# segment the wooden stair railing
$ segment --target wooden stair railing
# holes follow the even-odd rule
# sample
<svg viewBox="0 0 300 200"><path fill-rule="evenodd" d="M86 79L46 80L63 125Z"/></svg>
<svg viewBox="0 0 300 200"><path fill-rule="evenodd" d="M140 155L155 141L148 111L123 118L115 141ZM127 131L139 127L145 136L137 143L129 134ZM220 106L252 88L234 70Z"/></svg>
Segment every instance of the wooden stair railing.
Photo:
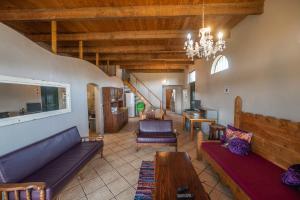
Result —
<svg viewBox="0 0 300 200"><path fill-rule="evenodd" d="M126 81L123 82L129 87L129 89L142 99L142 100L147 102L149 104L154 107L154 105L148 100L146 99L148 98L143 97L145 96L141 94L130 82Z"/></svg>
<svg viewBox="0 0 300 200"><path fill-rule="evenodd" d="M139 83L145 87L150 94L156 98L159 102L160 106L160 110L162 110L162 102L160 98L148 87L138 78L133 74L131 72L130 75L131 76L136 80L136 84ZM130 82L129 83L133 86ZM152 105L151 102L150 104Z"/></svg>

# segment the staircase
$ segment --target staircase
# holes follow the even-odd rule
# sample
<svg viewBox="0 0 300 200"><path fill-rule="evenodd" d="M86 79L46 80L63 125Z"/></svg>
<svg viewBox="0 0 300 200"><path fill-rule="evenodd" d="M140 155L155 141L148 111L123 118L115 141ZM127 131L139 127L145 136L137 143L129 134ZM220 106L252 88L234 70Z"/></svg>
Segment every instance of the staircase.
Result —
<svg viewBox="0 0 300 200"><path fill-rule="evenodd" d="M123 70L123 80L125 87L125 92L129 90L135 94L136 96L136 102L141 101L145 102L146 108L154 109L158 109L162 110L162 102L159 97L156 96L145 84L134 75L131 73L126 72L128 71Z"/></svg>

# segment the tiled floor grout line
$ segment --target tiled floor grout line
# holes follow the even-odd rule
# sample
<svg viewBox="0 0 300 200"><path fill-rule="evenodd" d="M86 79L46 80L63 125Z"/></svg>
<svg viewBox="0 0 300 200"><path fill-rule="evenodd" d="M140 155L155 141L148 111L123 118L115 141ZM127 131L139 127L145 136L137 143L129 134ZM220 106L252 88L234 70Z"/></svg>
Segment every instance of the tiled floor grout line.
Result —
<svg viewBox="0 0 300 200"><path fill-rule="evenodd" d="M117 197L120 194L126 190L131 187L134 189L133 185L127 181L127 179L113 166L112 166L110 162L106 160L104 156L102 157L104 158L100 158L106 161L121 177L128 183L129 187L123 190L117 194L115 196L108 186L101 177L98 173L97 170L94 169L94 166L93 168L96 172L99 177L103 182L108 189L113 195L114 196L113 198ZM119 158L120 159L121 159L134 168L134 170L138 170L128 162L125 160L124 160L118 156ZM117 180L114 180L109 183L109 184L115 181ZM125 175L130 174L130 172L128 173ZM136 160L137 160L141 158L137 158ZM135 161L134 159L132 162ZM108 171L107 173L109 173Z"/></svg>

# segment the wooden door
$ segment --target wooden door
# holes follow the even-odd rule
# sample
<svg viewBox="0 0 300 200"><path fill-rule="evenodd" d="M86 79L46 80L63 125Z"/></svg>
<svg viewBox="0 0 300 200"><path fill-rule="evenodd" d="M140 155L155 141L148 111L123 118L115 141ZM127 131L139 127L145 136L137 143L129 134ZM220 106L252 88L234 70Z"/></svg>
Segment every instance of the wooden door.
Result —
<svg viewBox="0 0 300 200"><path fill-rule="evenodd" d="M169 110L170 110L171 106L171 101L173 90L174 89L166 89L166 109Z"/></svg>

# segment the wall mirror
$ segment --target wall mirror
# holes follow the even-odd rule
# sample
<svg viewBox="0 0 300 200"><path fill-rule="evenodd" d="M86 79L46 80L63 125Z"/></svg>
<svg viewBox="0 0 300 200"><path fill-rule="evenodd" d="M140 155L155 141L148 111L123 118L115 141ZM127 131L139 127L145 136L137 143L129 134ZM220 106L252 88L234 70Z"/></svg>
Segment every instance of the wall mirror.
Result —
<svg viewBox="0 0 300 200"><path fill-rule="evenodd" d="M71 112L70 85L68 84L29 79L5 76L0 75L0 126L5 126L18 123L34 120L64 113Z"/></svg>

